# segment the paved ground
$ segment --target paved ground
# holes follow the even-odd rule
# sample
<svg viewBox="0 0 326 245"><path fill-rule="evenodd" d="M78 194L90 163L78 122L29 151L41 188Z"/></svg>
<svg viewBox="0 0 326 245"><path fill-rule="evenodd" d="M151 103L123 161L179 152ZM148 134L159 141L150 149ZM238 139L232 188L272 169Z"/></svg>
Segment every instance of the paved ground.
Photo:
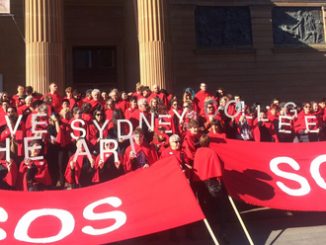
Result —
<svg viewBox="0 0 326 245"><path fill-rule="evenodd" d="M303 244L314 245L322 245L326 244L326 212L288 212L263 208L258 208L240 203L236 203L241 212L242 217L255 244L283 245L299 245ZM133 239L115 244L120 245L144 245L148 244L152 245L175 244L205 245L214 244L211 239L207 231L203 222L198 222L193 224L172 230L159 233L144 237ZM219 209L220 218L215 223L213 218L209 218L220 244L229 244L242 245L249 244L233 211L227 200L228 199L224 199L220 202L222 205Z"/></svg>

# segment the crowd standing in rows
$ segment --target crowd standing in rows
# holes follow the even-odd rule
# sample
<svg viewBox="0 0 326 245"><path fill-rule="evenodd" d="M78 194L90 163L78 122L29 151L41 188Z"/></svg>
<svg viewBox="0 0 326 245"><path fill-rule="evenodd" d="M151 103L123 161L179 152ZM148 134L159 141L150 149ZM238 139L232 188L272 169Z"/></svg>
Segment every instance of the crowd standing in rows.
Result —
<svg viewBox="0 0 326 245"><path fill-rule="evenodd" d="M222 143L228 138L250 141L269 142L296 142L319 141L326 139L326 132L325 128L326 116L325 110L326 100L302 103L302 107L294 108L293 104L286 106L278 99L274 99L270 105L264 107L257 104L249 106L242 102L240 96L228 94L222 89L217 89L214 95L208 91L205 83L201 83L199 91L195 93L193 89L187 88L180 99L156 85L151 88L137 84L135 92L129 93L113 89L109 91L101 91L97 89L89 89L83 94L79 91L70 87L65 89L65 96L60 96L56 83L51 83L47 95L34 92L32 87L17 86L17 94L11 96L5 92L0 93L0 143L4 148L6 139L10 139L11 160L6 159L4 151L0 151L0 188L5 189L34 191L39 190L77 188L112 179L139 168L146 168L159 159L174 155L179 160L181 168L190 179L197 179L193 174L195 157L199 158L197 149L201 148L200 154L205 155L210 154L209 142ZM102 139L116 139L118 143L118 159L111 153L100 154L99 146ZM129 120L133 128L132 141L118 137L118 122L121 118ZM24 146L24 137L38 136L40 138L30 142L28 158L25 157ZM33 126L33 115L42 113L42 117L37 117L38 123ZM130 127L123 125L120 129L126 136ZM91 156L77 153L85 150L89 149ZM104 147L109 149L115 146L107 142ZM77 119L78 128L72 127L72 122ZM11 130L17 123L17 129L13 135ZM38 132L44 131L35 135L33 127L37 127ZM83 135L80 127L88 133ZM145 122L153 122L153 129L151 124Z"/></svg>

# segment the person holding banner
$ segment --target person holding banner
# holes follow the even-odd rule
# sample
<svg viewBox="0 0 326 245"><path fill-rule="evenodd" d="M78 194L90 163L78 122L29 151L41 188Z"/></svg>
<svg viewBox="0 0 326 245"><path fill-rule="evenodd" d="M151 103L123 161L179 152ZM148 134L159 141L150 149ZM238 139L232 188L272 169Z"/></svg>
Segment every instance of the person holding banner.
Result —
<svg viewBox="0 0 326 245"><path fill-rule="evenodd" d="M193 173L191 181L195 193L204 212L208 216L212 217L216 215L217 200L218 194L221 189L222 168L221 163L217 154L213 149L209 148L210 141L209 136L204 134L199 139L200 146L197 150L195 154L193 168Z"/></svg>
<svg viewBox="0 0 326 245"><path fill-rule="evenodd" d="M209 136L211 142L216 143L226 143L226 134L223 130L221 125L221 121L214 119L210 122L209 127L209 131L207 135Z"/></svg>
<svg viewBox="0 0 326 245"><path fill-rule="evenodd" d="M153 146L147 144L144 140L144 134L141 128L136 128L133 133L131 141L131 145L127 147L127 148L124 155L123 165L125 172L129 172L133 170L135 170L139 168L146 168L148 167L156 161L158 160L157 152Z"/></svg>
<svg viewBox="0 0 326 245"><path fill-rule="evenodd" d="M186 171L186 175L189 176L189 172L192 168L189 160L184 153L181 148L181 139L179 135L175 134L174 134L169 137L169 147L166 148L162 153L160 157L160 159L166 158L168 157L175 156L177 159L179 163L182 170L185 171Z"/></svg>

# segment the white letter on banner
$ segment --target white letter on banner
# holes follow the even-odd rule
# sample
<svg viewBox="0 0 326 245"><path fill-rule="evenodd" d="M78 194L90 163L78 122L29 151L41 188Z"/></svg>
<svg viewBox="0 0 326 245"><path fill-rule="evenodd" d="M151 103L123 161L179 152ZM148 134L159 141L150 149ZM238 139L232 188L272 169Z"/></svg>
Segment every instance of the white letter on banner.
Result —
<svg viewBox="0 0 326 245"><path fill-rule="evenodd" d="M107 126L109 122L109 120L105 120L104 124L103 124L101 128L96 120L93 120L93 122L96 127L99 131L99 138L102 139L103 137L103 131Z"/></svg>
<svg viewBox="0 0 326 245"><path fill-rule="evenodd" d="M117 149L118 151L118 142L116 140L112 139L101 139L100 142L100 159L104 160L104 153L113 153L114 157L114 161L117 162L119 161L118 154ZM112 144L115 146L112 148L106 149L105 146L107 144Z"/></svg>
<svg viewBox="0 0 326 245"><path fill-rule="evenodd" d="M27 212L19 221L15 229L14 236L17 240L25 242L34 243L47 243L56 242L61 240L73 232L75 226L75 222L74 218L71 213L65 210L59 209L39 209L37 210L32 210ZM28 233L28 229L35 220L43 216L53 216L58 218L61 222L61 229L57 235L49 237L43 238L31 238ZM42 228L47 229L46 225Z"/></svg>
<svg viewBox="0 0 326 245"><path fill-rule="evenodd" d="M167 118L170 119L171 117L172 116L168 114L166 115L160 115L158 116L159 120L158 125L161 126L167 126L171 127L171 122L169 121L162 121L163 118ZM172 130L166 130L165 133L169 134L171 133L172 135Z"/></svg>
<svg viewBox="0 0 326 245"><path fill-rule="evenodd" d="M37 146L29 146L29 142L35 140L40 140L43 138L39 137L25 137L24 140L24 149L25 159L37 160L41 160L45 157L42 156L30 157L29 152L30 150L35 149L40 149L41 151L42 147L41 145Z"/></svg>
<svg viewBox="0 0 326 245"><path fill-rule="evenodd" d="M144 121L147 126L149 130L149 131L153 132L154 130L154 113L151 113L151 126L149 123L143 112L140 112L140 120L139 127L142 128L143 122Z"/></svg>
<svg viewBox="0 0 326 245"><path fill-rule="evenodd" d="M12 126L12 125L8 115L5 115L5 119L9 129L11 136L14 136L23 117L23 115L19 115L15 125L13 129Z"/></svg>
<svg viewBox="0 0 326 245"><path fill-rule="evenodd" d="M117 122L117 138L119 142L121 138L123 140L127 139L131 139L132 137L133 130L133 126L131 122L129 120L125 119L118 119ZM124 123L128 124L129 128L128 133L127 135L122 135L122 129L121 124Z"/></svg>
<svg viewBox="0 0 326 245"><path fill-rule="evenodd" d="M78 157L78 156L82 156L86 155L89 161L93 160L92 159L92 156L90 152L86 142L85 139L80 139L78 142L76 151L74 155L73 161L76 161ZM85 151L83 152L82 150L84 149Z"/></svg>
<svg viewBox="0 0 326 245"><path fill-rule="evenodd" d="M126 223L127 217L125 213L121 211L115 211L100 213L94 213L94 209L98 206L105 204L108 204L116 208L120 206L121 206L122 202L118 197L109 197L97 201L90 204L84 209L83 214L84 218L90 220L97 220L114 219L116 222L112 225L108 227L100 229L96 229L91 226L86 226L82 228L82 232L89 235L102 235L113 231L118 229Z"/></svg>
<svg viewBox="0 0 326 245"><path fill-rule="evenodd" d="M319 186L324 189L326 190L326 183L324 179L320 174L320 165L325 162L326 162L326 156L325 154L317 157L312 161L310 167L310 171L311 175Z"/></svg>
<svg viewBox="0 0 326 245"><path fill-rule="evenodd" d="M318 128L317 130L311 130L310 131L309 126L313 126L315 127L317 125L316 120L317 120L316 116L312 115L313 116L307 116L303 117L305 118L305 123L306 129L308 132L317 133L319 132ZM313 122L309 122L309 119L313 119L314 120Z"/></svg>
<svg viewBox="0 0 326 245"><path fill-rule="evenodd" d="M226 116L232 119L232 118L236 118L241 112L241 107L238 108L234 107L237 109L235 114L234 115L230 115L228 112L228 107L229 109L230 104L235 103L233 104L237 104L237 101L235 100L230 100L230 102L229 100L225 106L224 111L224 112Z"/></svg>
<svg viewBox="0 0 326 245"><path fill-rule="evenodd" d="M6 222L8 219L8 215L6 211L6 210L1 207L0 208L0 222ZM7 235L7 233L2 229L0 229L0 240L2 240L6 239Z"/></svg>
<svg viewBox="0 0 326 245"><path fill-rule="evenodd" d="M179 118L179 123L182 123L183 121L183 119L187 111L185 108L180 116L178 112L178 111L174 109L173 110L174 114Z"/></svg>
<svg viewBox="0 0 326 245"><path fill-rule="evenodd" d="M43 113L39 113L35 114L32 114L32 132L35 136L35 134L39 134L41 135L48 132L46 131L48 130L36 130L36 126L39 125L44 125L46 128L48 125L49 124L45 121L36 121L36 118L39 117L47 117L47 114Z"/></svg>
<svg viewBox="0 0 326 245"><path fill-rule="evenodd" d="M0 146L0 152L6 152L6 161L10 161L10 138L6 138L6 143L4 148L1 148Z"/></svg>
<svg viewBox="0 0 326 245"><path fill-rule="evenodd" d="M287 134L291 134L291 130L282 129L282 126L289 126L287 127L291 128L291 124L290 121L292 120L292 117L286 116L279 116L279 132ZM285 121L284 123L283 119L287 119L289 122Z"/></svg>
<svg viewBox="0 0 326 245"><path fill-rule="evenodd" d="M293 159L289 157L276 157L270 161L270 168L272 172L278 176L298 182L301 186L300 188L296 189L292 189L288 187L284 184L282 182L278 181L276 183L279 188L286 193L291 196L302 196L307 195L310 191L311 189L309 184L307 180L303 177L299 175L293 173L289 173L281 170L278 167L279 164L285 163L289 165L295 170L299 170L300 168L299 164Z"/></svg>
<svg viewBox="0 0 326 245"><path fill-rule="evenodd" d="M287 110L289 106L291 106L290 109L292 110L289 110L290 113L294 113L294 115L292 117L290 116L292 118L292 119L297 117L297 110L294 108L296 108L296 104L293 102L287 102L284 106L286 114L286 116L289 116L287 113ZM291 109L292 107L293 109Z"/></svg>
<svg viewBox="0 0 326 245"><path fill-rule="evenodd" d="M83 134L79 136L75 136L72 131L71 134L70 134L73 139L77 139L81 137L84 138L86 137L86 130L82 127L75 126L76 121L77 122L81 123L82 126L86 125L85 124L84 120L80 119L75 119L71 122L71 126L72 130L80 131Z"/></svg>

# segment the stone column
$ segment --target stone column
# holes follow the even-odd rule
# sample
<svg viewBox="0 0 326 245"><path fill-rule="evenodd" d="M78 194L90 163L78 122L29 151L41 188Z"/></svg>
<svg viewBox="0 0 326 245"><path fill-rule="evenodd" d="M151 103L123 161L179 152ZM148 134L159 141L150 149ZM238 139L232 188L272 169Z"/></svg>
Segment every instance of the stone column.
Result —
<svg viewBox="0 0 326 245"><path fill-rule="evenodd" d="M137 0L138 28L139 53L140 65L140 82L144 85L150 86L157 84L162 88L171 88L169 83L171 78L170 73L168 49L167 21L166 19L167 9L166 0Z"/></svg>
<svg viewBox="0 0 326 245"><path fill-rule="evenodd" d="M58 84L60 90L63 91L64 81L63 35L63 0L25 0L25 28L26 50L26 85L33 86L34 90L43 93L48 92L49 83L54 82Z"/></svg>

